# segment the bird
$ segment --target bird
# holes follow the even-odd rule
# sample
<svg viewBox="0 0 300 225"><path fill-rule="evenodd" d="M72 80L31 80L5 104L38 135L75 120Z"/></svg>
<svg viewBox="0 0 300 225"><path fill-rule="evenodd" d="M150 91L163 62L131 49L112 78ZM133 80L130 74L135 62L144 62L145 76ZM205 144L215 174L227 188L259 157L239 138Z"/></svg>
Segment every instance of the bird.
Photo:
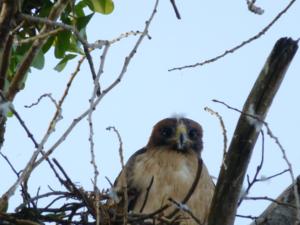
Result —
<svg viewBox="0 0 300 225"><path fill-rule="evenodd" d="M205 224L208 214L214 191L215 185L201 157L203 146L202 136L203 132L201 125L193 120L185 117L170 117L161 120L154 126L147 145L133 154L129 159L115 181L113 187L114 193L119 193L118 198L114 198L115 203L119 204L121 209L124 205L124 193L120 195L126 186L127 194L126 207L129 213L142 213L147 214L155 212L162 209L160 214L171 221L177 218L179 222L174 224L186 225Z"/></svg>

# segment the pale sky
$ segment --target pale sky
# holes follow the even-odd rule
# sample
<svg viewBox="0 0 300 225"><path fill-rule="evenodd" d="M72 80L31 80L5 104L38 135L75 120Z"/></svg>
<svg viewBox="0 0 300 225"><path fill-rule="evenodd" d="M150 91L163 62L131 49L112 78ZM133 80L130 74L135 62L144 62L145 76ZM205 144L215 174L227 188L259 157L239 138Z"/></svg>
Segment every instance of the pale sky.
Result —
<svg viewBox="0 0 300 225"><path fill-rule="evenodd" d="M107 126L116 126L122 137L125 160L129 158L135 151L145 146L155 123L164 118L178 113L199 122L204 130L204 143L203 158L211 174L217 178L219 171L223 152L223 140L222 131L217 118L204 111L204 107L208 106L222 115L230 140L236 124L239 114L211 101L213 99L221 100L234 107L241 109L265 61L276 41L282 37L300 38L300 32L297 28L300 17L300 5L297 1L291 8L265 35L234 53L213 63L200 67L180 71L168 72L170 68L191 64L213 57L238 44L259 32L263 28L284 8L289 1L260 1L256 3L266 11L260 16L249 12L245 1L230 2L226 1L187 1L177 0L177 5L183 19L177 20L169 1L160 1L157 13L149 29L151 40L145 39L130 64L128 70L120 84L102 100L94 114L96 157L100 173L99 188L107 188L109 185L104 177L108 177L113 181L120 171L117 136L112 132L105 131ZM24 106L33 102L43 93L51 93L55 99L59 100L66 84L76 65L77 57L61 74L53 70L57 62L49 52L44 70L34 70L29 75L25 90L19 93L13 104L38 141L44 135L55 108L46 98L36 107L27 110ZM299 92L300 57L298 52L288 70L285 78L266 119L275 135L279 138L293 167L295 175L300 175L300 161L298 145L300 119ZM103 38L110 40L117 37L121 34L133 30L143 30L145 22L149 17L154 5L154 1L129 0L125 1L115 0L115 11L110 16L95 15L87 30L89 43ZM88 138L89 132L87 120L85 118L73 131L66 141L58 147L53 155L61 164L74 182L88 190L92 190L93 169L90 163L90 154ZM44 149L48 149L67 128L72 121L88 108L92 89L92 81L89 69L86 62L75 80L63 109L63 120L59 122L56 131L49 140ZM8 119L6 137L2 152L8 156L18 171L23 168L34 150L33 145L14 116ZM102 87L106 87L118 76L124 61L124 57L130 52L137 37L130 37L113 45L107 55L106 64L101 80ZM33 173L29 185L32 196L41 186L41 193L49 191L47 185L57 190L63 190L48 165L44 163ZM269 176L287 168L280 150L266 134L265 159L262 175ZM267 196L275 198L292 182L288 173L270 181L258 184L252 188L249 196ZM239 209L239 214L258 216L270 202L263 201L245 201ZM4 160L0 158L1 194L17 179ZM261 150L261 139L259 138L247 173L252 177L260 160ZM20 201L18 191L11 201L11 211ZM94 64L99 67L99 50L94 53ZM251 220L237 219L235 225L249 224Z"/></svg>

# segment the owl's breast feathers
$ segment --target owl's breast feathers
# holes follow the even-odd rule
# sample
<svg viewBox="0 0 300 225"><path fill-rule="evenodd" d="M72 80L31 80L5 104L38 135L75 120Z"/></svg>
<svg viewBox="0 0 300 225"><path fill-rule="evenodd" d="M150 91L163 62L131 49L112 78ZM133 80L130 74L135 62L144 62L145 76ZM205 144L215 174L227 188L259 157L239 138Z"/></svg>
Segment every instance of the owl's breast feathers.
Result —
<svg viewBox="0 0 300 225"><path fill-rule="evenodd" d="M137 213L151 213L159 209L167 204L171 204L169 198L181 203L186 197L196 179L200 157L196 152L192 151L187 154L167 149L163 147L157 147L152 149L142 149L136 152L129 160L126 165L126 179L128 190L128 196L129 201L128 210ZM204 163L200 163L200 169L201 173L196 185L192 193L188 198L186 205L191 212L203 223L205 222L210 205L214 190L214 185L206 167ZM121 190L124 185L124 171L122 171L116 181L115 186L115 190ZM166 217L177 208L173 205L163 212ZM187 219L185 224L195 224L191 219ZM186 219L188 215L182 212L180 212Z"/></svg>

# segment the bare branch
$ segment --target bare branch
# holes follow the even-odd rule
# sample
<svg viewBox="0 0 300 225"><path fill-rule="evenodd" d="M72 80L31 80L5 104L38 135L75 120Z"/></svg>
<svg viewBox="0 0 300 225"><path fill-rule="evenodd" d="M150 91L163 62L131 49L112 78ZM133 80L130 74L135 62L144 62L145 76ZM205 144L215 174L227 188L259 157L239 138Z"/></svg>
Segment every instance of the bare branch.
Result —
<svg viewBox="0 0 300 225"><path fill-rule="evenodd" d="M110 45L106 45L100 58L101 60L99 70L97 75L94 80L94 88L92 92L92 95L89 101L90 101L90 107L88 116L89 130L90 133L89 138L90 145L91 159L91 164L93 165L94 171L94 192L96 195L95 203L96 207L96 225L99 225L100 218L99 209L99 191L97 186L97 182L99 173L96 162L95 158L94 143L94 138L93 140L94 132L93 123L92 119L92 115L94 110L94 106L93 105L96 99L97 93L100 87L99 85L99 81L100 77L103 72L104 65L107 53Z"/></svg>
<svg viewBox="0 0 300 225"><path fill-rule="evenodd" d="M49 98L51 102L55 105L56 109L58 109L59 108L57 103L55 99L53 98L51 93L47 93L42 95L41 95L36 102L33 103L29 105L25 105L24 107L27 108L31 108L38 105L42 99L47 97L48 98Z"/></svg>
<svg viewBox="0 0 300 225"><path fill-rule="evenodd" d="M257 178L262 168L264 161L264 147L265 139L263 130L261 130L262 143L261 154L261 160L259 165L257 166L255 175L254 176L251 182L248 174L247 176L248 186L246 190L244 192L240 198L239 203L238 201L238 205L239 207L242 202L247 196L251 188L258 180Z"/></svg>
<svg viewBox="0 0 300 225"><path fill-rule="evenodd" d="M245 215L237 214L236 217L247 219L256 220L260 217L258 217L250 215Z"/></svg>
<svg viewBox="0 0 300 225"><path fill-rule="evenodd" d="M175 14L177 18L177 19L181 19L181 17L178 9L176 5L175 0L170 0L171 3L174 10Z"/></svg>
<svg viewBox="0 0 300 225"><path fill-rule="evenodd" d="M129 37L131 35L135 36L137 35L141 35L144 33L140 31L129 31L131 32L127 32L122 34L118 37L109 41L110 44L113 44L119 41L120 41L125 38ZM151 39L150 35L149 37L148 35L148 39Z"/></svg>
<svg viewBox="0 0 300 225"><path fill-rule="evenodd" d="M186 205L181 205L183 204L179 203L173 199L171 198L167 199L178 207L177 208L185 212L199 225L203 225L203 224L193 213Z"/></svg>
<svg viewBox="0 0 300 225"><path fill-rule="evenodd" d="M258 179L255 180L258 182L264 182L271 179L281 175L287 172L289 172L289 169L286 169L282 171L273 175L266 177L262 177Z"/></svg>
<svg viewBox="0 0 300 225"><path fill-rule="evenodd" d="M17 171L14 167L12 163L10 161L6 155L4 155L0 150L0 154L5 160L8 164L12 170L16 175L18 177L19 176L19 172L17 172Z"/></svg>
<svg viewBox="0 0 300 225"><path fill-rule="evenodd" d="M168 70L170 72L172 71L185 69L189 68L193 68L198 66L202 66L206 64L214 62L226 56L231 53L233 53L241 48L259 38L265 34L281 17L281 16L285 14L289 9L296 1L297 0L291 0L285 8L276 15L276 16L266 27L256 34L248 39L233 47L221 54L215 57L193 64L179 67L175 67Z"/></svg>
<svg viewBox="0 0 300 225"><path fill-rule="evenodd" d="M15 44L17 45L21 45L30 43L38 39L42 39L49 38L49 36L53 36L58 34L60 32L64 30L63 28L58 28L56 29L55 29L45 33L37 35L36 36L25 39L19 40L15 40Z"/></svg>
<svg viewBox="0 0 300 225"><path fill-rule="evenodd" d="M228 140L227 137L227 133L226 129L225 124L221 115L217 112L216 112L213 110L207 107L205 107L204 110L208 112L213 115L214 115L218 118L222 129L223 137L223 159L222 164L226 170L227 168L227 167L225 163L225 160L227 148L227 144Z"/></svg>
<svg viewBox="0 0 300 225"><path fill-rule="evenodd" d="M244 200L265 200L273 202L279 205L281 205L295 209L297 208L293 205L288 203L278 201L278 200L271 198L267 196L261 197L263 196L258 196L260 197L244 197Z"/></svg>
<svg viewBox="0 0 300 225"><path fill-rule="evenodd" d="M123 221L123 225L126 225L128 220L128 188L127 181L126 176L127 178L127 172L125 166L123 152L123 144L121 136L119 132L114 126L112 126L105 128L110 131L112 131L111 130L115 132L118 138L119 144L119 153L121 166L124 173L124 177L126 178L121 180L125 182L122 185L124 201L124 206L123 204L124 209L123 214L124 212Z"/></svg>

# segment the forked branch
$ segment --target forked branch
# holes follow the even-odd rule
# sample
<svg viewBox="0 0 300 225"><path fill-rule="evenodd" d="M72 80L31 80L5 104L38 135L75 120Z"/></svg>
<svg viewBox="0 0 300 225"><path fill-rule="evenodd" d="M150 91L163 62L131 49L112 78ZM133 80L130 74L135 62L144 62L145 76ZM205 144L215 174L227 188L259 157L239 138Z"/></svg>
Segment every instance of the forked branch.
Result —
<svg viewBox="0 0 300 225"><path fill-rule="evenodd" d="M212 203L211 210L208 219L208 225L216 225L221 224L226 225L230 225L234 223L235 216L240 193L250 158L261 128L262 124L267 114L269 108L278 90L290 63L294 56L298 48L297 42L289 38L282 38L277 41L274 47L254 85L244 105L243 110L244 113L254 115L256 119L245 114L241 114L225 159L226 168L222 167L220 173Z"/></svg>

